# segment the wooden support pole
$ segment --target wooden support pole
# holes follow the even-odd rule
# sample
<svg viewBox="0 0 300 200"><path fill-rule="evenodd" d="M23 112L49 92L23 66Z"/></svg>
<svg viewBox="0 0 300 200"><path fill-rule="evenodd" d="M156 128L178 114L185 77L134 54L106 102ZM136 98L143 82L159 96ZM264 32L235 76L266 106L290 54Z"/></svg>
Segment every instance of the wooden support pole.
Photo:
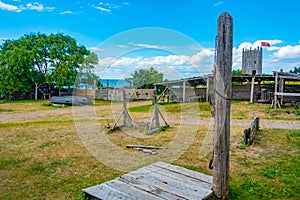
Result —
<svg viewBox="0 0 300 200"><path fill-rule="evenodd" d="M96 96L97 82L95 79L94 81L93 87L94 91L93 97L95 100Z"/></svg>
<svg viewBox="0 0 300 200"><path fill-rule="evenodd" d="M233 26L232 17L227 13L222 13L218 20L217 52L217 62L215 68L215 84L214 88L215 92L215 114L214 137L214 145L213 188L215 194L217 198L224 199L228 199L229 189L229 154L230 132L230 111L231 89L232 54L232 45Z"/></svg>
<svg viewBox="0 0 300 200"><path fill-rule="evenodd" d="M252 77L251 88L250 99L250 103L253 103L254 95L254 90L255 76Z"/></svg>
<svg viewBox="0 0 300 200"><path fill-rule="evenodd" d="M183 101L182 99L183 103L185 103L186 99L186 81L183 81Z"/></svg>
<svg viewBox="0 0 300 200"><path fill-rule="evenodd" d="M284 88L285 80L284 78L279 78L279 92L282 93L284 92ZM283 96L280 96L280 104L283 105Z"/></svg>
<svg viewBox="0 0 300 200"><path fill-rule="evenodd" d="M159 113L157 101L156 93L155 91L154 98L154 116L155 120L154 118L155 122L155 127L158 128L160 127L159 117Z"/></svg>
<svg viewBox="0 0 300 200"><path fill-rule="evenodd" d="M107 99L106 99L108 102L109 98L109 81L107 78L106 83L106 93Z"/></svg>
<svg viewBox="0 0 300 200"><path fill-rule="evenodd" d="M36 82L35 85L35 100L37 100L37 94L38 96L37 92L38 94L37 88L38 90L38 86Z"/></svg>
<svg viewBox="0 0 300 200"><path fill-rule="evenodd" d="M278 109L277 108L277 94L278 80L278 72L276 72L275 75L275 79L274 94L274 110Z"/></svg>
<svg viewBox="0 0 300 200"><path fill-rule="evenodd" d="M206 102L210 101L209 100L210 86L209 76L208 78L207 76L207 82L206 95Z"/></svg>
<svg viewBox="0 0 300 200"><path fill-rule="evenodd" d="M123 94L123 105L124 119L124 126L126 126L128 121L127 116L128 118L126 111L127 113L127 108L126 95L124 87L122 90Z"/></svg>

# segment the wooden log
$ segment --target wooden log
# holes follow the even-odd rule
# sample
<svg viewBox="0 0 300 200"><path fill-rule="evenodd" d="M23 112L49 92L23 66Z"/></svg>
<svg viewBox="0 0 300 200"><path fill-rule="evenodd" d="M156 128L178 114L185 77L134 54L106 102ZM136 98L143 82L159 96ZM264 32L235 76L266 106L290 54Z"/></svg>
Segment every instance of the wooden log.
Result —
<svg viewBox="0 0 300 200"><path fill-rule="evenodd" d="M137 148L152 149L163 149L163 147L159 146L151 146L137 145L135 145L129 144L125 146L128 148Z"/></svg>
<svg viewBox="0 0 300 200"><path fill-rule="evenodd" d="M232 55L232 38L233 26L232 17L227 13L222 13L218 20L217 52L217 62L215 68L215 114L214 139L214 155L213 188L215 194L217 198L224 199L228 199L229 189L229 153L230 131L230 110L231 88Z"/></svg>

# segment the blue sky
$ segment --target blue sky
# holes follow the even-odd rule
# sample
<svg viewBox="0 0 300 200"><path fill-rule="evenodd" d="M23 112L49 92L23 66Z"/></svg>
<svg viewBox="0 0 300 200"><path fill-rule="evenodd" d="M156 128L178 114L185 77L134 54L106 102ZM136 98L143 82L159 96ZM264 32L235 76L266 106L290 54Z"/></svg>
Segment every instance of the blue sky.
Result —
<svg viewBox="0 0 300 200"><path fill-rule="evenodd" d="M6 39L16 39L31 32L52 33L63 33L76 39L78 43L84 45L99 56L99 64L96 71L103 78L123 78L128 76L135 70L147 67L153 67L164 73L167 79L177 79L185 77L191 77L212 72L213 54L218 16L225 11L232 15L234 22L234 33L233 37L234 45L233 54L234 58L233 69L241 69L241 53L243 48L256 48L263 41L269 42L271 47L263 47L263 73L269 73L282 69L286 71L300 66L300 22L298 14L300 5L299 0L253 0L249 1L235 0L144 0L92 0L88 1L82 0L0 0L0 37L2 41Z"/></svg>

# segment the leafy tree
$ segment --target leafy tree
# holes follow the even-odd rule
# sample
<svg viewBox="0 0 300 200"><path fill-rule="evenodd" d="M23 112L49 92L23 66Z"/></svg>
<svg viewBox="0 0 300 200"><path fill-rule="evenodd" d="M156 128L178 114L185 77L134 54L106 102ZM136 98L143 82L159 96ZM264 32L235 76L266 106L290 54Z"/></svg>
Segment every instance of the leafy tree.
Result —
<svg viewBox="0 0 300 200"><path fill-rule="evenodd" d="M300 72L300 67L294 67L294 70L290 70L289 73L299 74Z"/></svg>
<svg viewBox="0 0 300 200"><path fill-rule="evenodd" d="M34 83L43 83L41 82L55 83L57 88L61 88L63 86L70 86L74 85L78 73L86 73L86 79L99 79L92 73L93 65L97 63L97 56L89 51L83 46L78 45L75 39L60 33L48 35L37 33L32 33L15 40L9 40L3 43L0 48L0 93L7 96L16 91L30 91Z"/></svg>
<svg viewBox="0 0 300 200"><path fill-rule="evenodd" d="M0 94L5 98L7 98L15 92L20 91L29 92L31 89L34 82L34 75L36 74L34 69L32 69L32 61L30 57L30 53L27 51L26 46L21 40L10 40L5 42L0 50Z"/></svg>
<svg viewBox="0 0 300 200"><path fill-rule="evenodd" d="M243 71L240 69L236 69L238 70L232 70L232 75L243 75Z"/></svg>
<svg viewBox="0 0 300 200"><path fill-rule="evenodd" d="M94 70L94 65L98 63L98 58L96 54L94 53L89 53L87 57L85 57L84 61L81 66L80 66L75 85L83 84L92 85L94 84L94 80L98 81L97 82L97 86L101 86L101 84L98 77L95 75Z"/></svg>
<svg viewBox="0 0 300 200"><path fill-rule="evenodd" d="M151 67L150 69L141 69L137 71L130 75L132 76L131 78L127 78L126 81L131 84L133 83L133 85L135 88L144 89L150 89L154 88L154 86L153 84L157 82L162 82L163 80L163 74L158 72L158 71Z"/></svg>
<svg viewBox="0 0 300 200"><path fill-rule="evenodd" d="M84 61L85 56L87 56L90 52L83 46L78 46L75 40L69 36L65 36L62 34L51 34L48 38L50 43L49 48L50 63L51 63L49 70L46 75L46 79L48 82L55 83L56 87L60 88L63 86L70 86L74 85L76 78L78 72L81 66Z"/></svg>

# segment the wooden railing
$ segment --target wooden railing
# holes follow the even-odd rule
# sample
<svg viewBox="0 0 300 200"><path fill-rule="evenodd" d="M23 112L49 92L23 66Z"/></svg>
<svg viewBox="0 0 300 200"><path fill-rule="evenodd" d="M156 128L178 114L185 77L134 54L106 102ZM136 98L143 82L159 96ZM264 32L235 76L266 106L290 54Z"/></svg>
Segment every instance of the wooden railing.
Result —
<svg viewBox="0 0 300 200"><path fill-rule="evenodd" d="M259 129L259 118L258 116L254 116L252 120L247 129L244 130L244 144L250 145L252 144Z"/></svg>

